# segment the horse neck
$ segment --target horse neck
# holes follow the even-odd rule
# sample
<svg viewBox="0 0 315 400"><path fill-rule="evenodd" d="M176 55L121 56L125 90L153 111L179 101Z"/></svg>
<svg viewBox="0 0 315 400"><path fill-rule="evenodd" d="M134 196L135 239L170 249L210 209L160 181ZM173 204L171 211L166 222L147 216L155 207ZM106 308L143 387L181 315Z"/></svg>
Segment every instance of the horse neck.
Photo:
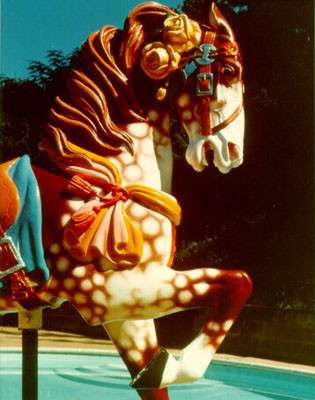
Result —
<svg viewBox="0 0 315 400"><path fill-rule="evenodd" d="M124 128L134 141L134 155L131 155L127 150L123 150L122 153L114 157L109 157L109 160L115 164L121 172L123 185L132 184L143 184L158 190L162 190L169 193L171 189L173 166L173 156L169 130L169 115L165 112L159 111L153 107L148 113L148 119L146 122L127 124Z"/></svg>

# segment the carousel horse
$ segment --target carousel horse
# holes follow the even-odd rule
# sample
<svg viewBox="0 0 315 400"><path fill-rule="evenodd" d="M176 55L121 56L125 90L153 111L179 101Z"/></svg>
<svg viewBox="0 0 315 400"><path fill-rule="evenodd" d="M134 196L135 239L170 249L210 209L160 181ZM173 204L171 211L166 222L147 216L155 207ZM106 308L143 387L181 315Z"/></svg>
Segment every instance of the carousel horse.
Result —
<svg viewBox="0 0 315 400"><path fill-rule="evenodd" d="M167 386L192 382L204 374L211 360L251 293L253 283L244 271L201 268L179 271L171 267L175 249L175 226L180 223L181 209L175 198L170 194L173 162L169 124L171 107L175 110L189 137L186 160L197 171L202 171L212 161L223 174L242 164L244 124L242 62L239 48L232 28L214 4L210 6L209 25L203 25L158 3L147 2L136 7L127 17L123 30L108 25L92 34L82 46L80 67L71 73L66 94L55 98L39 147L60 170L58 175L31 165L27 155L4 164L0 168L1 206L1 288L0 309L2 313L17 311L20 306L30 309L59 306L66 301L70 301L89 325L103 325L131 373L131 385L142 399L168 399ZM207 321L201 331L177 358L164 349L159 348L153 319L192 308L203 308L208 311Z"/></svg>

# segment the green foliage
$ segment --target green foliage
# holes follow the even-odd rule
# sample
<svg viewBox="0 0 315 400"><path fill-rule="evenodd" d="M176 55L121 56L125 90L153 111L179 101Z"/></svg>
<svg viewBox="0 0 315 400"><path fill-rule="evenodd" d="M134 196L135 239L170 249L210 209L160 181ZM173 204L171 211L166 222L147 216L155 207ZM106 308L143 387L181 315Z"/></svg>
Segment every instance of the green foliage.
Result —
<svg viewBox="0 0 315 400"><path fill-rule="evenodd" d="M61 51L51 50L47 53L47 64L33 60L28 67L30 78L25 80L2 77L0 79L1 117L1 137L0 146L2 153L0 157L2 161L6 161L22 154L27 153L32 156L33 161L39 160L38 144L40 140L40 134L43 123L47 120L50 106L56 94L65 90L67 77L72 68L79 63L79 59L78 50L69 56L65 56Z"/></svg>

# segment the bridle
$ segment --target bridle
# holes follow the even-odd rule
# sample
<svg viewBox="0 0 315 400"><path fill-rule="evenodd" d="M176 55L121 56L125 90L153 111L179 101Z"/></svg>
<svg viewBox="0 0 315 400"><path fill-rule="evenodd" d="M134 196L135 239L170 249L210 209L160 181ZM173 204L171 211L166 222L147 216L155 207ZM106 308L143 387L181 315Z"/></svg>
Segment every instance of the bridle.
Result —
<svg viewBox="0 0 315 400"><path fill-rule="evenodd" d="M196 77L197 81L196 88L196 94L200 99L199 105L202 129L202 135L206 136L216 134L227 126L236 119L243 109L243 104L242 102L230 116L223 122L215 126L213 126L212 116L210 111L210 107L214 90L214 76L212 70L212 64L223 61L227 57L239 57L239 45L235 42L229 42L225 43L221 46L216 48L214 44L217 34L211 31L205 31L203 43L199 46L199 51L195 53L192 61L184 67L184 72L187 78L198 69Z"/></svg>

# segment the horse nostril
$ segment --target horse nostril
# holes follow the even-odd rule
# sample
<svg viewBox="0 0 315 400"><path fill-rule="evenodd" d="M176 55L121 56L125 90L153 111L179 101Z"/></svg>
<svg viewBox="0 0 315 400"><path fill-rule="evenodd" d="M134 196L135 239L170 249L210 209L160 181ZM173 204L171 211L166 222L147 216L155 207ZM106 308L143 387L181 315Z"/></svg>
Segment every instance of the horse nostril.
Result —
<svg viewBox="0 0 315 400"><path fill-rule="evenodd" d="M240 158L240 155L238 149L236 145L230 142L228 142L228 146L229 154L230 161L232 161L236 160Z"/></svg>

